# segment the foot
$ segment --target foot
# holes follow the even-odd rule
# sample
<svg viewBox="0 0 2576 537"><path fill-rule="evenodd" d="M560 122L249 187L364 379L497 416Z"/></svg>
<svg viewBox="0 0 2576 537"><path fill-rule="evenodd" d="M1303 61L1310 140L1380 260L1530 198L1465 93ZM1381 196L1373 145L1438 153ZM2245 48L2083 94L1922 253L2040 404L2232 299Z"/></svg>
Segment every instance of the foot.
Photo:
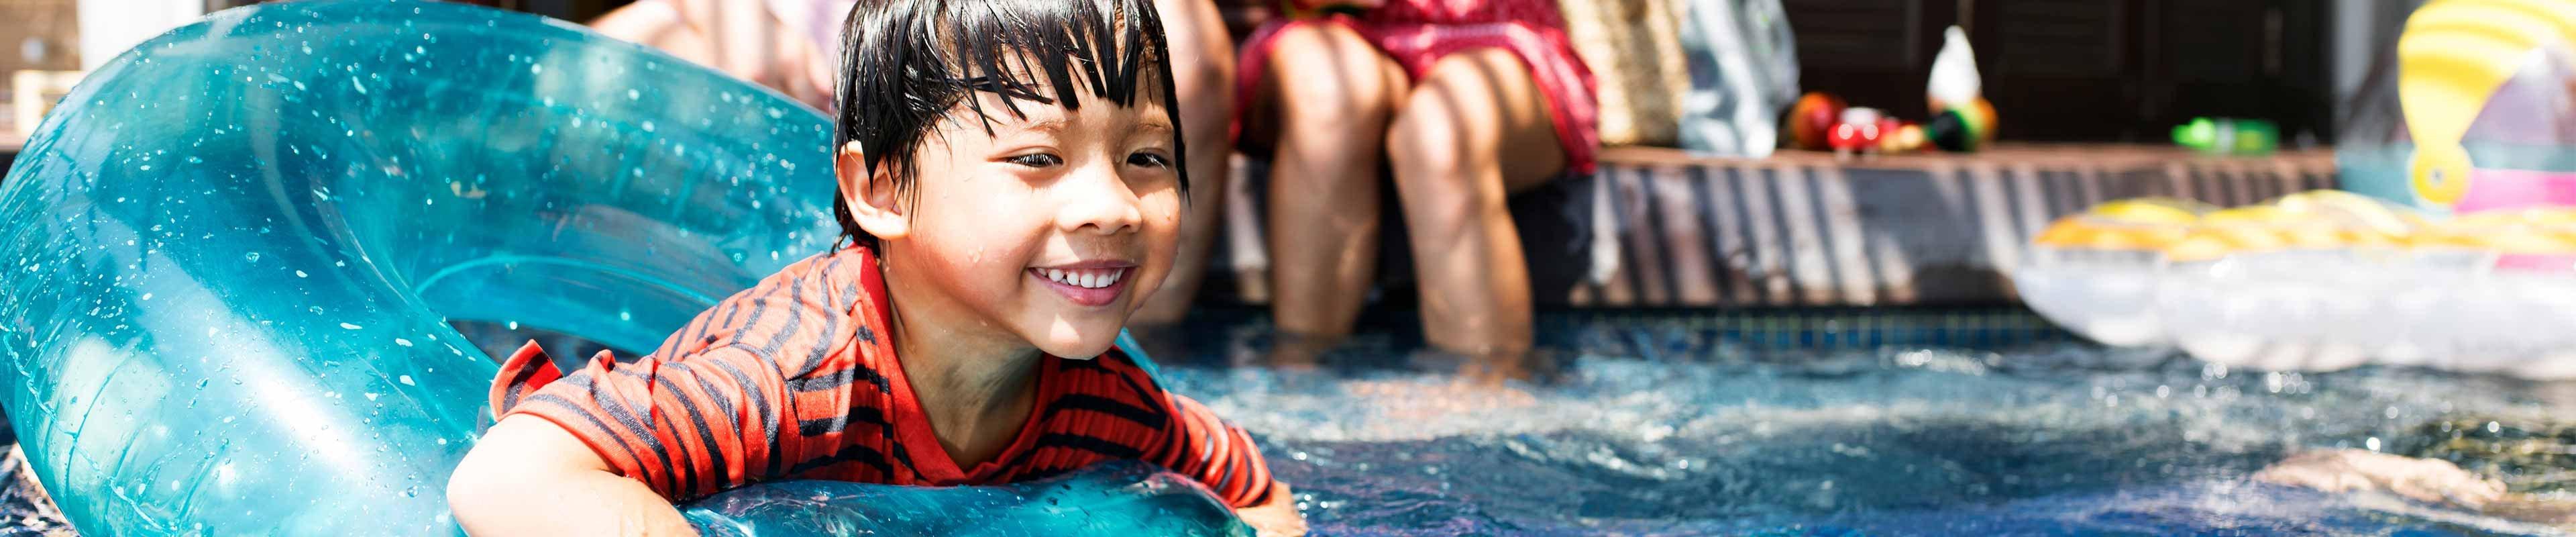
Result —
<svg viewBox="0 0 2576 537"><path fill-rule="evenodd" d="M2358 492L2384 492L2423 502L2453 506L2473 510L2484 510L2506 497L2506 487L2499 481L2481 477L2446 461L2414 458L2355 449L2334 449L2300 453L2255 474L2256 481L2284 485L2310 488L2335 493Z"/></svg>

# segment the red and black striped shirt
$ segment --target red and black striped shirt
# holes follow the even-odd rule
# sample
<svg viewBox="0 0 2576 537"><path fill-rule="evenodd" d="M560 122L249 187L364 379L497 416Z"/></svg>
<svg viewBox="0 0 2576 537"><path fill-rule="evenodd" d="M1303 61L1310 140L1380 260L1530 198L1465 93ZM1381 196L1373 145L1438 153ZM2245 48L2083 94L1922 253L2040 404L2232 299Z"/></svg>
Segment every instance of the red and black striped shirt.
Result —
<svg viewBox="0 0 2576 537"><path fill-rule="evenodd" d="M1235 508L1265 503L1275 484L1250 438L1191 399L1166 392L1134 361L1116 350L1092 360L1043 358L1036 379L1037 403L1013 443L988 463L961 469L939 444L892 350L882 279L869 250L854 247L800 261L698 316L649 356L623 365L604 352L576 371L562 375L532 341L506 361L490 395L497 416L525 415L548 420L577 436L621 474L640 480L667 498L680 502L740 485L778 479L822 479L905 485L997 484L1042 478L1106 460L1133 459L1156 463L1201 482Z"/></svg>

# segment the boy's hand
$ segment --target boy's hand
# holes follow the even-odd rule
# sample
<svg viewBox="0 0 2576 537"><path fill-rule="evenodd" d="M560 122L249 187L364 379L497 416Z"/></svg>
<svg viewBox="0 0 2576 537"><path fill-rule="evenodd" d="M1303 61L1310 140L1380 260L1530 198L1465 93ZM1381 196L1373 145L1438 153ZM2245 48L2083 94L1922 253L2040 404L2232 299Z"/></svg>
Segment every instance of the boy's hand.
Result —
<svg viewBox="0 0 2576 537"><path fill-rule="evenodd" d="M674 506L640 481L616 474L592 449L555 423L523 414L501 420L485 433L453 473L447 487L447 499L458 523L471 535L623 535L690 536L697 534Z"/></svg>
<svg viewBox="0 0 2576 537"><path fill-rule="evenodd" d="M1274 482L1274 489L1268 501L1262 504L1235 510L1236 515L1248 525L1254 528L1261 537L1296 537L1305 535L1308 529L1306 524L1295 504L1294 494L1284 482Z"/></svg>

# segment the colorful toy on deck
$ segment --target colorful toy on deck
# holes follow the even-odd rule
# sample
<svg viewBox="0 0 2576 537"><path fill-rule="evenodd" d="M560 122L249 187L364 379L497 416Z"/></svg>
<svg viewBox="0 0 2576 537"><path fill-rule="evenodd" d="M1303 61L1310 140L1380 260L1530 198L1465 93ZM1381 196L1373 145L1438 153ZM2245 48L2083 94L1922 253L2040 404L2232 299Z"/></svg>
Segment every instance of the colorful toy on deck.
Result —
<svg viewBox="0 0 2576 537"><path fill-rule="evenodd" d="M1982 97L1982 83L1964 31L1954 26L1945 31L1945 47L1937 54L1927 86L1927 102L1934 115L1927 121L1918 125L1893 118L1873 108L1852 107L1834 95L1818 92L1805 93L1791 108L1785 120L1789 147L1808 150L1831 150L1844 157L1874 153L1912 152L1928 145L1950 152L1974 152L1994 141L1996 116L1992 105ZM1857 116L1850 110L1868 110Z"/></svg>
<svg viewBox="0 0 2576 537"><path fill-rule="evenodd" d="M1970 109L1953 108L1941 111L1922 127L1925 135L1930 144L1945 151L1956 152L1973 152L1979 150L1991 137L1991 128L1985 115Z"/></svg>
<svg viewBox="0 0 2576 537"><path fill-rule="evenodd" d="M1848 157L1858 153L1873 153L1878 151L1881 135L1881 123L1886 117L1876 109L1864 107L1846 108L1827 136L1828 144L1838 156Z"/></svg>
<svg viewBox="0 0 2576 537"><path fill-rule="evenodd" d="M1925 145L1926 139L1920 126L1890 117L1880 119L1878 127L1880 138L1879 151L1883 153L1899 153L1916 151Z"/></svg>
<svg viewBox="0 0 2576 537"><path fill-rule="evenodd" d="M1944 33L1944 46L1937 52L1927 80L1926 93L1929 110L1937 111L1967 106L1973 101L1982 98L1982 80L1975 61L1974 52L1963 29L1957 26L1949 26Z"/></svg>
<svg viewBox="0 0 2576 537"><path fill-rule="evenodd" d="M1953 25L1944 31L1944 47L1936 54L1927 83L1927 105L1933 116L1926 124L1926 133L1933 145L1946 151L1959 152L1975 151L1994 140L1996 118L1993 106L1982 97L1982 79L1975 62L1974 52L1963 29Z"/></svg>
<svg viewBox="0 0 2576 537"><path fill-rule="evenodd" d="M1840 123L1846 104L1838 97L1827 93L1811 92L1801 96L1791 108L1787 117L1788 138L1793 148L1807 150L1831 150L1829 136L1834 126Z"/></svg>
<svg viewBox="0 0 2576 537"><path fill-rule="evenodd" d="M2204 153L2226 155L2263 155L2272 153L2278 146L2278 129L2272 122L2257 119L2213 118L2201 117L2173 128L2171 135L2175 143Z"/></svg>
<svg viewBox="0 0 2576 537"><path fill-rule="evenodd" d="M1838 158L1849 158L1861 155L1915 151L1924 145L1924 136L1920 127L1897 119L1873 108L1863 107L1846 108L1826 135L1827 146L1834 150Z"/></svg>

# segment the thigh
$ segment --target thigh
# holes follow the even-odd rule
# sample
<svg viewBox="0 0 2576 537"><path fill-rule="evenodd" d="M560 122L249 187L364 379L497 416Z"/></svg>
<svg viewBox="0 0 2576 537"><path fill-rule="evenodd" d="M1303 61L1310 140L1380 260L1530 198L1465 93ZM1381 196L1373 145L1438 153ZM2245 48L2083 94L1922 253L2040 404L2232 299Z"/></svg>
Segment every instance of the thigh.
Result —
<svg viewBox="0 0 2576 537"><path fill-rule="evenodd" d="M690 62L712 66L716 60L714 46L706 37L689 26L668 0L642 0L613 10L587 24L594 30L612 37L653 47Z"/></svg>
<svg viewBox="0 0 2576 537"><path fill-rule="evenodd" d="M1163 24L1177 91L1185 96L1208 92L1218 96L1231 91L1234 56L1234 44L1228 34L1221 14L1211 0L1155 0L1155 4Z"/></svg>
<svg viewBox="0 0 2576 537"><path fill-rule="evenodd" d="M1340 119L1377 117L1377 125L1347 124L1349 128L1382 128L1409 86L1404 70L1354 30L1336 23L1310 21L1290 23L1256 46L1265 48L1259 82L1247 103L1242 142L1264 154L1274 146L1281 130L1293 123L1328 124Z"/></svg>
<svg viewBox="0 0 2576 537"><path fill-rule="evenodd" d="M1536 186L1561 175L1569 159L1560 143L1546 99L1525 63L1507 49L1483 48L1452 53L1440 59L1416 82L1399 110L1389 142L1390 150L1417 153L1410 158L1441 163L1447 168L1468 169L1489 165L1499 167L1504 189L1515 192Z"/></svg>

